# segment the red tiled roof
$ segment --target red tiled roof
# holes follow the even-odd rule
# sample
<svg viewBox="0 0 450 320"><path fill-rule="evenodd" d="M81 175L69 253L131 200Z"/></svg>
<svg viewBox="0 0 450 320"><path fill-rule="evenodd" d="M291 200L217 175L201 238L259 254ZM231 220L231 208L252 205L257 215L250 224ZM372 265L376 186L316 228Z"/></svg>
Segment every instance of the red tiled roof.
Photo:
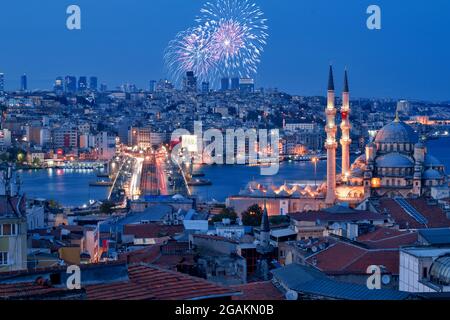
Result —
<svg viewBox="0 0 450 320"><path fill-rule="evenodd" d="M319 269L323 271L340 271L345 270L346 267L354 261L366 253L367 250L354 245L343 242L339 242L335 244L330 246L326 249L314 255L310 256L307 261L312 264L315 260L315 266Z"/></svg>
<svg viewBox="0 0 450 320"><path fill-rule="evenodd" d="M447 219L445 212L438 206L428 205L425 199L419 198L421 199L411 199L407 201L420 212L428 221L428 228L435 228L450 227L450 219Z"/></svg>
<svg viewBox="0 0 450 320"><path fill-rule="evenodd" d="M120 254L119 256L119 260L121 261L125 261L128 263L151 263L160 256L160 250L161 246L159 245L151 245L142 249L128 252Z"/></svg>
<svg viewBox="0 0 450 320"><path fill-rule="evenodd" d="M399 275L399 250L394 249L390 250L372 250L368 251L345 268L344 272L355 273L366 273L368 267L372 265L384 266L387 271L395 275Z"/></svg>
<svg viewBox="0 0 450 320"><path fill-rule="evenodd" d="M34 282L24 282L22 283L0 284L0 298L17 298L36 295L36 296L59 292L62 292L66 290L65 288L56 288L49 286L38 284Z"/></svg>
<svg viewBox="0 0 450 320"><path fill-rule="evenodd" d="M353 244L343 242L339 242L318 253L311 256L307 259L307 263L315 265L320 270L328 274L346 274L344 273L357 274L366 273L367 268L371 265L382 265L386 267L387 271L393 274L399 274L399 249L367 249L359 247Z"/></svg>
<svg viewBox="0 0 450 320"><path fill-rule="evenodd" d="M284 295L275 287L271 281L264 282L257 282L245 284L241 285L233 286L232 287L244 293L240 296L235 296L231 299L236 300L255 300L259 301L270 300L284 300Z"/></svg>
<svg viewBox="0 0 450 320"><path fill-rule="evenodd" d="M411 205L428 220L428 224L426 226L420 223L413 218L399 205L392 199L380 199L380 208L382 212L386 210L392 217L401 229L419 229L428 227L431 228L450 227L450 219L447 219L444 211L438 206L432 206L427 204L425 200L421 198L422 199L408 199L409 204Z"/></svg>
<svg viewBox="0 0 450 320"><path fill-rule="evenodd" d="M124 235L134 235L135 238L158 238L168 236L172 236L183 232L184 228L182 225L171 226L169 225L163 225L155 223L148 223L150 224L127 225L124 226Z"/></svg>
<svg viewBox="0 0 450 320"><path fill-rule="evenodd" d="M315 221L319 220L323 222L332 221L350 221L373 220L384 220L385 218L384 216L378 213L368 211L364 211L358 212L357 211L350 213L333 213L322 211L317 212L308 212L292 213L288 215L292 218L291 219L299 221Z"/></svg>
<svg viewBox="0 0 450 320"><path fill-rule="evenodd" d="M123 299L138 300L152 299L161 300L179 300L204 299L218 297L225 297L240 294L237 290L233 290L207 281L202 279L193 277L180 273L161 269L157 267L148 265L136 265L128 267L130 281L126 282L87 286L86 289L88 299L93 300L119 300Z"/></svg>
<svg viewBox="0 0 450 320"><path fill-rule="evenodd" d="M380 227L373 232L363 235L357 238L357 241L365 244L371 248L376 249L388 249L399 248L402 246L415 244L418 240L418 236L417 232L400 231L398 230L388 228Z"/></svg>

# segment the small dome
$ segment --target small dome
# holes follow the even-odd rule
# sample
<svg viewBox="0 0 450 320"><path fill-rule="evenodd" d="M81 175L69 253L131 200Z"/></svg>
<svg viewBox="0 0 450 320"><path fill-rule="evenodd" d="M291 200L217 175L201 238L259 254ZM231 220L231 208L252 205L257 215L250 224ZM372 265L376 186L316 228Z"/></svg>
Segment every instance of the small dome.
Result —
<svg viewBox="0 0 450 320"><path fill-rule="evenodd" d="M450 256L446 255L448 256L443 256L435 260L430 269L430 275L434 281L437 281L442 284L449 285L450 285Z"/></svg>
<svg viewBox="0 0 450 320"><path fill-rule="evenodd" d="M398 153L390 153L385 155L377 157L376 162L377 166L379 167L390 168L407 168L414 167L414 164L412 160L406 156L403 155Z"/></svg>
<svg viewBox="0 0 450 320"><path fill-rule="evenodd" d="M442 179L442 174L438 171L434 169L429 169L425 171L423 175L423 179L430 180L437 180Z"/></svg>
<svg viewBox="0 0 450 320"><path fill-rule="evenodd" d="M419 142L418 136L410 126L405 123L401 121L394 121L380 129L375 138L375 143L402 143L415 144Z"/></svg>

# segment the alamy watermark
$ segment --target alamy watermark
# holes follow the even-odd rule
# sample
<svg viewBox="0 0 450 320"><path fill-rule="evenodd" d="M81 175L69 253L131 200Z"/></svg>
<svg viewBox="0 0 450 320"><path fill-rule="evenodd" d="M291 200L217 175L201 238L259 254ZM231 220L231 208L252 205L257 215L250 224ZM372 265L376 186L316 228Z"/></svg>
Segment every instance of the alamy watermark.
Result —
<svg viewBox="0 0 450 320"><path fill-rule="evenodd" d="M66 273L71 275L67 277L66 286L69 290L77 290L81 289L81 271L79 266L75 265L71 265L67 267Z"/></svg>
<svg viewBox="0 0 450 320"><path fill-rule="evenodd" d="M197 164L226 164L230 165L237 164L261 165L261 175L277 175L279 168L279 149L280 135L278 129L227 129L221 130L213 128L203 132L203 125L201 121L194 121L194 134L185 129L177 129L172 134L171 141L181 141L181 143L177 144L172 151L172 160L178 164L188 161Z"/></svg>
<svg viewBox="0 0 450 320"><path fill-rule="evenodd" d="M370 15L369 16L366 21L366 25L369 30L380 30L381 28L381 8L377 5L371 5L367 8L366 13Z"/></svg>
<svg viewBox="0 0 450 320"><path fill-rule="evenodd" d="M81 8L77 5L71 5L67 7L66 12L69 16L67 18L66 22L66 26L68 30L80 30L81 28Z"/></svg>
<svg viewBox="0 0 450 320"><path fill-rule="evenodd" d="M371 265L367 268L366 273L370 275L367 280L366 283L368 289L373 290L379 290L382 288L382 284L384 285L388 285L391 281L391 279L389 275L382 275L382 270L380 266L376 265Z"/></svg>

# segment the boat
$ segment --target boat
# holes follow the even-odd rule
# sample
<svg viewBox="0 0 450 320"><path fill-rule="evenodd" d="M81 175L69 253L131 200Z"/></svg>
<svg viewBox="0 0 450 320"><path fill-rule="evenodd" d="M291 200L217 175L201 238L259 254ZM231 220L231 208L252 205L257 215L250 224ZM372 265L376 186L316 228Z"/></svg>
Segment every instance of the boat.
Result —
<svg viewBox="0 0 450 320"><path fill-rule="evenodd" d="M194 179L188 182L188 186L208 186L212 185L212 182L210 180L204 179Z"/></svg>
<svg viewBox="0 0 450 320"><path fill-rule="evenodd" d="M113 182L111 181L94 181L89 183L89 186L102 187L108 187L113 186Z"/></svg>

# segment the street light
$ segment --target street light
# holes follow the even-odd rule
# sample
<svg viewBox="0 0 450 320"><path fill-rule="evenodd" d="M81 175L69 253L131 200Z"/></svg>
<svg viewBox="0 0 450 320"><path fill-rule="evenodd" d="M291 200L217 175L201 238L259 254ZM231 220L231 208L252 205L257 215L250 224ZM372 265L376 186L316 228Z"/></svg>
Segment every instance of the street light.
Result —
<svg viewBox="0 0 450 320"><path fill-rule="evenodd" d="M311 160L314 165L314 172L315 182L315 186L317 186L317 163L319 162L319 158L317 157L312 157L312 159Z"/></svg>

